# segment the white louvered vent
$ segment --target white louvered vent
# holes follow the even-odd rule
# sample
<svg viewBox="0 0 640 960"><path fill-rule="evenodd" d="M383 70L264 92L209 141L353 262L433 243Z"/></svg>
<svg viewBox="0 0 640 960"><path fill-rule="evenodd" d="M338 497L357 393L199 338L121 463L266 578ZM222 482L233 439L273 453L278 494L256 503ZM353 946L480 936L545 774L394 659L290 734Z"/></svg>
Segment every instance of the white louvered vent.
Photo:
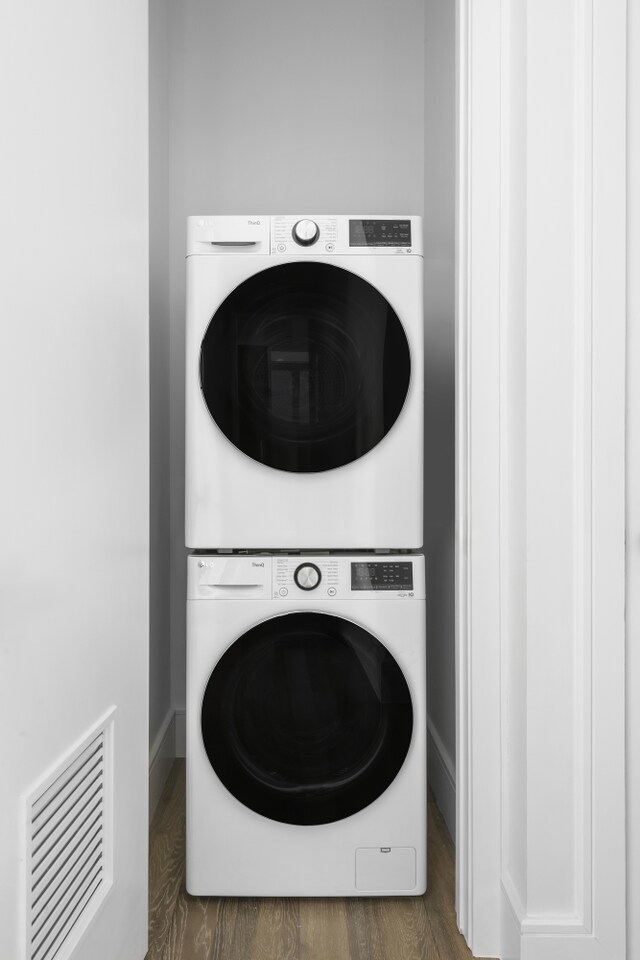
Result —
<svg viewBox="0 0 640 960"><path fill-rule="evenodd" d="M67 960L111 885L110 800L111 774L111 730L113 721L111 715L98 729L94 728L88 738L29 800L27 850L27 960Z"/></svg>

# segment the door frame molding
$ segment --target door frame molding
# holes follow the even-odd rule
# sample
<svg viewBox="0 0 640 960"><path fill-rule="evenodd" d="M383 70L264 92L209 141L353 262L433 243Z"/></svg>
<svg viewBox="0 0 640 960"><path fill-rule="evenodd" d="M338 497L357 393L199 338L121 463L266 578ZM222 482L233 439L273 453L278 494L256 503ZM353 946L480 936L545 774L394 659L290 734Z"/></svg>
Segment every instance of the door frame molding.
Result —
<svg viewBox="0 0 640 960"><path fill-rule="evenodd" d="M456 904L459 926L473 952L482 954L500 941L499 856L500 849L499 678L499 548L494 532L499 529L499 356L500 180L500 123L499 18L499 0L457 0L458 83L456 238L456 648ZM478 762L484 763L483 792L478 789ZM484 662L475 657L479 647L470 641L481 638ZM478 909L479 890L483 890L483 910Z"/></svg>
<svg viewBox="0 0 640 960"><path fill-rule="evenodd" d="M560 11L550 0L457 0L458 84L456 426L457 865L456 902L459 926L475 955L527 958L625 958L625 512L626 0L574 0ZM554 778L555 802L544 817L547 773Z"/></svg>

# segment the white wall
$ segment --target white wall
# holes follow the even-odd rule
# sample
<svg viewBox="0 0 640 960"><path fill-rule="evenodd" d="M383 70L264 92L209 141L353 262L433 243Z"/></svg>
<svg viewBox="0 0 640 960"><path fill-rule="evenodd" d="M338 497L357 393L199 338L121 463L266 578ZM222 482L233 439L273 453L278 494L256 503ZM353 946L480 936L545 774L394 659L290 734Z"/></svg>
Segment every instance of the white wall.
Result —
<svg viewBox="0 0 640 960"><path fill-rule="evenodd" d="M2 116L0 254L0 426L2 463L0 509L0 686L2 765L0 780L0 956L12 960L23 955L25 882L21 875L25 837L24 795L115 704L114 886L73 960L142 960L146 942L146 807L148 647L148 294L147 7L143 0L70 0L62 5L36 0L29 3L3 3L0 14L0 112Z"/></svg>
<svg viewBox="0 0 640 960"><path fill-rule="evenodd" d="M628 853L627 888L627 957L631 960L640 954L640 823L638 816L640 804L640 611L640 377L640 273L638 266L640 259L640 107L640 8L635 1L628 6L628 92L629 98L627 107L628 139L627 167L628 175L627 326L627 626L627 849Z"/></svg>
<svg viewBox="0 0 640 960"><path fill-rule="evenodd" d="M424 159L425 319L425 517L424 547L427 585L428 702L429 727L429 780L452 835L455 839L455 614L454 591L455 559L455 388L454 370L455 338L455 129L456 107L455 4L449 0L427 0L425 7L425 136Z"/></svg>
<svg viewBox="0 0 640 960"><path fill-rule="evenodd" d="M184 256L186 215L198 213L350 213L421 213L423 208L424 106L424 6L422 0L326 0L281 0L268 4L258 0L211 2L187 0L171 5L170 301L171 305L170 378L171 400L171 613L173 698L177 708L184 708L185 611L184 486Z"/></svg>

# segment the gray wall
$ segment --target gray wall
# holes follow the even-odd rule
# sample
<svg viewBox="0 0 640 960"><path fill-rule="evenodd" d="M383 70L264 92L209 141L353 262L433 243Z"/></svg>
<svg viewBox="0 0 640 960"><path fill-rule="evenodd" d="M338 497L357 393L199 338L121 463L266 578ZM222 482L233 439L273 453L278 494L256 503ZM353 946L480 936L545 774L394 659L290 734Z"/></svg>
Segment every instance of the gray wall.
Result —
<svg viewBox="0 0 640 960"><path fill-rule="evenodd" d="M425 529L424 546L427 588L428 709L429 719L429 779L450 830L455 837L455 605L454 601L455 563L455 186L456 157L455 138L456 99L455 94L455 3L451 0L425 0L425 82L424 93L425 120L424 213L425 267Z"/></svg>
<svg viewBox="0 0 640 960"><path fill-rule="evenodd" d="M325 0L281 0L267 5L261 0L209 2L186 0L171 5L171 156L170 160L171 410L171 612L173 693L176 707L184 707L185 608L185 560L183 523L184 471L184 265L185 219L188 214L300 212L422 213L424 183L424 5L422 0Z"/></svg>
<svg viewBox="0 0 640 960"><path fill-rule="evenodd" d="M153 754L172 711L170 658L170 594L169 590L170 518L169 480L170 474L169 417L170 406L169 385L169 299L170 295L169 272L169 142L169 0L151 0L149 23L149 143L150 155L149 214L150 246L150 587L150 713L149 738Z"/></svg>

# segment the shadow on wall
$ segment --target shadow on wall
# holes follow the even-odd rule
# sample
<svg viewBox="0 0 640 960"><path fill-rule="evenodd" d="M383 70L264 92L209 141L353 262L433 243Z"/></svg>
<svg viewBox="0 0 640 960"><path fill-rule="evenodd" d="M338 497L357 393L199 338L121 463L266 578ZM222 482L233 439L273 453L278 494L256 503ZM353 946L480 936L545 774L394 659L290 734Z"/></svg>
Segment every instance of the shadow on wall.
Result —
<svg viewBox="0 0 640 960"><path fill-rule="evenodd" d="M454 296L455 269L453 260L425 260L425 485L424 543L427 607L427 684L430 739L429 777L432 788L451 834L455 838L455 754L456 732L455 699L455 315Z"/></svg>

